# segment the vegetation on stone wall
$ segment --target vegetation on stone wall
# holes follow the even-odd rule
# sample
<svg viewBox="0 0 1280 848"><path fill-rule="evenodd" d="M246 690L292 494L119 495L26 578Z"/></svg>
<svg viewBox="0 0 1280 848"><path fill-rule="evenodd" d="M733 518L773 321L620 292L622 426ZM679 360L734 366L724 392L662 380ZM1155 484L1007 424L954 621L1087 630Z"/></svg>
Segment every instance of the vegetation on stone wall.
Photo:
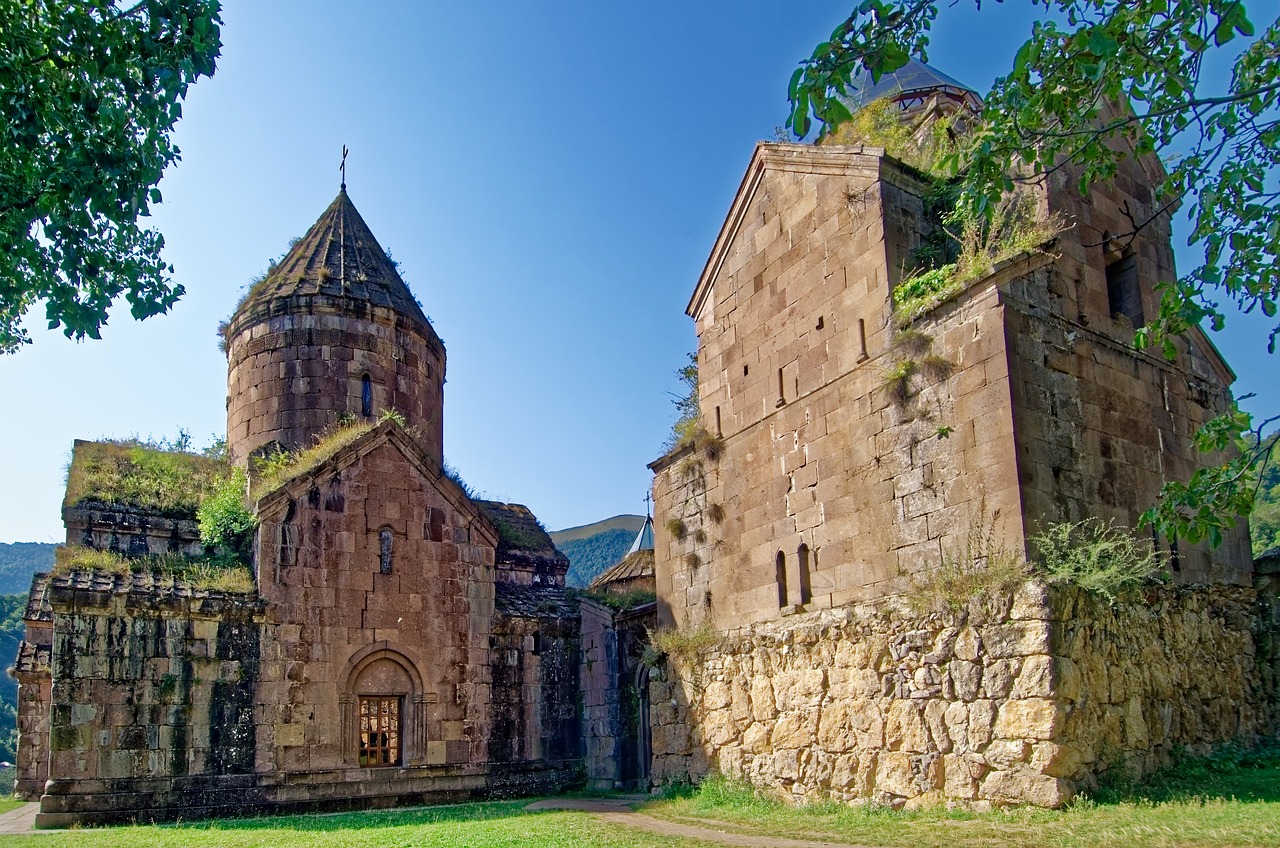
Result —
<svg viewBox="0 0 1280 848"><path fill-rule="evenodd" d="M158 443L133 439L78 443L67 471L67 487L64 506L119 505L171 518L193 520L201 503L229 478L231 471L229 463Z"/></svg>
<svg viewBox="0 0 1280 848"><path fill-rule="evenodd" d="M906 598L913 610L919 613L962 610L975 600L1008 596L1028 577L1029 567L1020 554L1004 547L999 538L995 518L988 518L970 523L962 545L945 551L939 564L910 575Z"/></svg>
<svg viewBox="0 0 1280 848"><path fill-rule="evenodd" d="M114 552L78 546L63 546L58 548L52 573L56 575L82 570L111 574L126 575L139 572L189 583L196 588L214 591L245 593L256 591L253 576L247 565L232 556L216 555L205 558L194 558L173 554L126 557Z"/></svg>
<svg viewBox="0 0 1280 848"><path fill-rule="evenodd" d="M251 465L250 483L252 498L256 500L278 489L290 481L312 470L329 459L342 449L373 429L375 425L370 422L356 422L332 428L321 434L312 446L296 452L283 451L266 456Z"/></svg>
<svg viewBox="0 0 1280 848"><path fill-rule="evenodd" d="M1274 187L1280 168L1280 62L1280 19L1270 12L1256 28L1247 4L1228 0L1176 4L1128 0L1045 0L1046 13L1013 57L1011 72L995 81L955 166L961 209L984 219L1018 183L1070 167L1081 194L1117 176L1124 159L1165 155L1166 178L1153 190L1160 202L1132 215L1128 231L1108 234L1118 244L1127 244L1155 219L1180 208L1191 225L1190 246L1203 251L1203 261L1180 278L1157 281L1161 309L1136 335L1137 345L1157 347L1171 360L1179 354L1175 339L1206 323L1218 331L1225 325L1225 299L1244 312L1259 311L1274 321L1280 312L1280 278L1275 261L1280 252L1280 197ZM852 118L843 100L864 84L864 70L874 78L902 67L914 55L924 60L933 23L943 5L936 0L870 0L857 6L794 72L788 92L792 110L787 125L803 138L816 119L825 135ZM1221 543L1222 530L1253 507L1251 469L1270 461L1271 451L1258 449L1165 495L1175 503L1147 517L1166 537ZM1238 437L1263 429L1233 409L1223 417ZM1267 347L1273 352L1280 330L1276 324Z"/></svg>
<svg viewBox="0 0 1280 848"><path fill-rule="evenodd" d="M894 318L897 325L904 327L987 276L1001 263L1023 254L1040 252L1049 241L1066 228L1065 219L1058 215L1042 216L1038 213L1034 197L1028 190L1006 194L985 217L974 216L954 206L943 220L942 230L957 242L954 262L908 274L893 290Z"/></svg>
<svg viewBox="0 0 1280 848"><path fill-rule="evenodd" d="M1126 528L1094 518L1085 521L1056 524L1029 538L1039 557L1039 567L1050 581L1074 584L1112 601L1124 590L1154 577L1164 576L1150 541L1138 539Z"/></svg>
<svg viewBox="0 0 1280 848"><path fill-rule="evenodd" d="M689 659L719 643L722 635L715 630L709 622L705 620L695 627L682 629L672 628L661 628L649 631L649 643L657 654L680 659Z"/></svg>
<svg viewBox="0 0 1280 848"><path fill-rule="evenodd" d="M924 126L914 127L903 122L900 111L895 103L887 99L872 102L852 113L850 118L821 140L821 144L860 145L883 148L888 155L934 178L948 179L959 149L958 135L954 121L944 119L933 121Z"/></svg>
<svg viewBox="0 0 1280 848"><path fill-rule="evenodd" d="M1027 563L1021 553L1004 548L999 539L994 519L971 523L962 546L944 552L940 564L911 575L906 598L916 612L959 611L976 599L1007 596L1029 577L1040 576L1049 582L1078 586L1113 603L1126 589L1166 576L1149 540L1136 537L1129 529L1096 519L1055 524L1028 538L1037 555L1035 562Z"/></svg>
<svg viewBox="0 0 1280 848"><path fill-rule="evenodd" d="M247 480L243 468L236 467L198 507L197 516L200 529L201 540L206 546L231 552L246 562L251 559L254 533L258 523L256 517L246 505Z"/></svg>

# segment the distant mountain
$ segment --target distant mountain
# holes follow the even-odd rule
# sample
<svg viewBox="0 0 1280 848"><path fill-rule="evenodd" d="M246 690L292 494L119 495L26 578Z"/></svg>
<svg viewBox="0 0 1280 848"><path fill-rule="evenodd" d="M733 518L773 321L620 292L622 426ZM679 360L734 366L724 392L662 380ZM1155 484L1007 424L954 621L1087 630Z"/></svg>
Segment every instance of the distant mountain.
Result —
<svg viewBox="0 0 1280 848"><path fill-rule="evenodd" d="M25 594L29 591L31 583L31 575L38 571L47 571L53 567L55 543L16 542L14 543L0 543L0 595L20 593Z"/></svg>
<svg viewBox="0 0 1280 848"><path fill-rule="evenodd" d="M558 549L570 559L571 565L566 579L569 586L580 588L584 587L596 576L615 564L624 557L644 523L646 517L639 515L620 515L599 522L552 532L550 536Z"/></svg>

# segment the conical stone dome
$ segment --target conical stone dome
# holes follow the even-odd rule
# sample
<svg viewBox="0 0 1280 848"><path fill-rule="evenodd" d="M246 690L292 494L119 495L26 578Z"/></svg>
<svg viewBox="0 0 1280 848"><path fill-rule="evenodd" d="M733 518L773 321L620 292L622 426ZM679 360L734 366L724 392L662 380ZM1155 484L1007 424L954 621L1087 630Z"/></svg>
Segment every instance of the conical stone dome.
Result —
<svg viewBox="0 0 1280 848"><path fill-rule="evenodd" d="M228 363L228 447L233 460L244 463L253 452L278 448L294 450L308 446L323 432L346 420L373 420L386 411L398 412L436 461L442 460L442 419L445 348L424 313L343 188L312 227L247 295L226 325L224 333Z"/></svg>

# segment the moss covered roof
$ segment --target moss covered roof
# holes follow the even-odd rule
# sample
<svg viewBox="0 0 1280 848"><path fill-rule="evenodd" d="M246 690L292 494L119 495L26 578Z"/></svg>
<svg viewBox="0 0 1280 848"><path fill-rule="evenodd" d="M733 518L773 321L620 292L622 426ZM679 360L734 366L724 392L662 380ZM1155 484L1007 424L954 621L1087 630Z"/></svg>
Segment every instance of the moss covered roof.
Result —
<svg viewBox="0 0 1280 848"><path fill-rule="evenodd" d="M164 450L134 442L76 440L67 474L67 487L63 505L64 510L85 507L114 508L138 511L169 518L195 520L199 505L232 471L228 462L180 451Z"/></svg>
<svg viewBox="0 0 1280 848"><path fill-rule="evenodd" d="M547 532L525 505L479 500L472 501L498 530L499 538L496 554L499 562L514 562L562 566L567 570L569 563L568 558L556 548Z"/></svg>
<svg viewBox="0 0 1280 848"><path fill-rule="evenodd" d="M438 342L426 316L387 255L343 189L312 227L268 273L266 277L252 287L230 320L232 326L287 311L316 297L391 309L415 323L424 335Z"/></svg>

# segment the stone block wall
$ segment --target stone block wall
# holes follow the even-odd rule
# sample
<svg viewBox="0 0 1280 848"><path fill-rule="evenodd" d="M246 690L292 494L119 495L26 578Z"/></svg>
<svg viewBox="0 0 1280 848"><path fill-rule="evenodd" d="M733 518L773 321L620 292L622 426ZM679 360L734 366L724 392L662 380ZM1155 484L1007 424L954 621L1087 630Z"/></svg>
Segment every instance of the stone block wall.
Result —
<svg viewBox="0 0 1280 848"><path fill-rule="evenodd" d="M134 578L78 573L51 580L49 595L54 614L48 744L49 780L38 821L45 826L60 826L75 821L127 818L169 806L195 817L252 803L241 784L251 783L256 742L253 696L258 670L262 607L256 596L198 594L172 587L130 587Z"/></svg>
<svg viewBox="0 0 1280 848"><path fill-rule="evenodd" d="M318 787L321 773L332 786L322 791L341 796L361 778L356 747L358 697L376 695L401 698L403 709L402 765L462 768L488 760L490 636L494 611L494 531L450 480L435 479L403 432L390 421L360 438L336 463L325 464L258 502L258 586L270 609L258 696L261 718L257 771L267 775L310 774ZM381 660L386 670L379 676L372 664ZM396 769L382 771L392 781Z"/></svg>
<svg viewBox="0 0 1280 848"><path fill-rule="evenodd" d="M495 763L541 762L563 764L572 759L571 769L577 771L581 756L581 734L578 667L580 648L578 620L576 616L521 616L504 614L495 617L491 654L491 726L488 730L488 761Z"/></svg>
<svg viewBox="0 0 1280 848"><path fill-rule="evenodd" d="M332 304L318 297L294 313L286 313L237 329L228 346L228 450L234 461L243 463L250 452L274 440L290 451L309 445L317 434L336 424L341 414L359 416L362 411L362 377L370 376L373 416L396 409L410 426L421 428L423 442L438 462L443 457L443 388L446 352L429 327L419 327L390 309L369 306L365 318L345 313L346 303Z"/></svg>
<svg viewBox="0 0 1280 848"><path fill-rule="evenodd" d="M978 806L1013 803L1060 806L1108 767L1122 761L1139 772L1165 763L1176 745L1197 749L1273 731L1278 714L1273 644L1260 636L1257 600L1252 590L1238 587L1152 588L1112 607L1075 589L1046 587L1032 580L1011 598L973 603L960 613L916 615L894 597L727 630L716 646L691 657L668 659L663 679L651 682L655 784L703 777L713 768L800 799L827 797L901 805L958 801Z"/></svg>
<svg viewBox="0 0 1280 848"><path fill-rule="evenodd" d="M584 756L588 789L603 791L623 789L647 790L650 760L649 731L648 668L643 661L649 630L656 626L656 610L653 602L628 610L616 612L588 598L581 598L580 605L582 616L582 656L580 668Z"/></svg>
<svg viewBox="0 0 1280 848"><path fill-rule="evenodd" d="M198 521L147 514L133 509L115 506L98 505L67 508L63 509L63 518L66 528L66 544L111 551L127 556L178 554L186 556L201 556L205 549L200 539Z"/></svg>
<svg viewBox="0 0 1280 848"><path fill-rule="evenodd" d="M1009 341L1008 360L1013 400L1019 476L1029 533L1059 522L1099 518L1136 528L1141 512L1158 501L1161 486L1168 480L1187 481L1197 468L1224 458L1199 453L1193 438L1203 424L1229 407L1231 378L1198 330L1189 334L1179 361L1169 362L1157 351L1139 351L1132 346L1132 328L1127 329L1128 338L1104 331L1099 321L1085 323L1067 316L1070 268L1058 263L1011 280L1001 291ZM1224 582L1247 586L1251 581L1249 532L1243 523L1224 533L1225 543L1216 549L1182 542L1176 551L1162 539L1160 545L1175 581L1185 583Z"/></svg>

